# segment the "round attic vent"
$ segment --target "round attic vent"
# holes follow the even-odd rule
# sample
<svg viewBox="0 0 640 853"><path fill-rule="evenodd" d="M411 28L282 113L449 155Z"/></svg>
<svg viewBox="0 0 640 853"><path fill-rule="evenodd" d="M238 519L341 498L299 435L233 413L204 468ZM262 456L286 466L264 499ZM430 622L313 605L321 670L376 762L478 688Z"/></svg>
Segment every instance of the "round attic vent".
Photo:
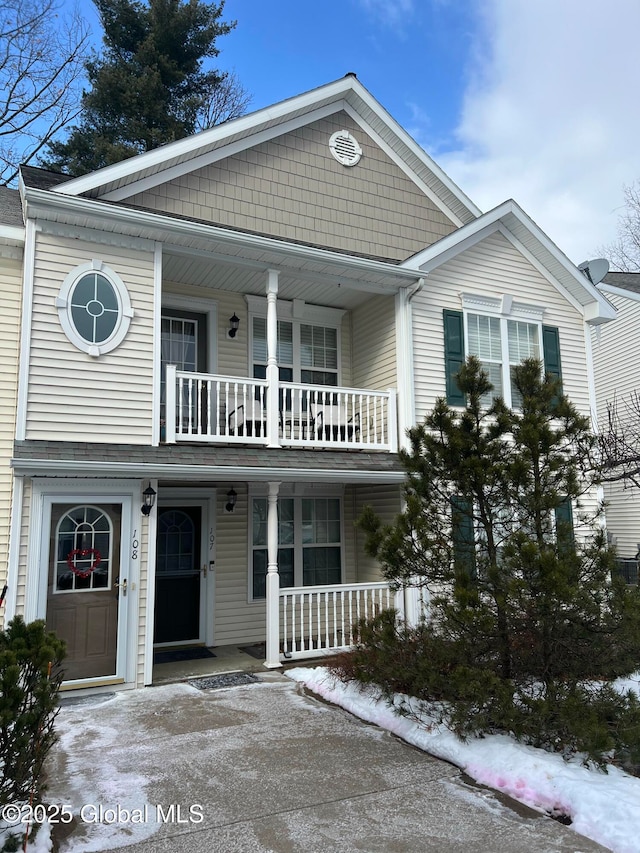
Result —
<svg viewBox="0 0 640 853"><path fill-rule="evenodd" d="M335 159L344 166L353 166L358 163L362 155L362 150L356 139L346 130L342 130L333 134L329 141L330 150Z"/></svg>

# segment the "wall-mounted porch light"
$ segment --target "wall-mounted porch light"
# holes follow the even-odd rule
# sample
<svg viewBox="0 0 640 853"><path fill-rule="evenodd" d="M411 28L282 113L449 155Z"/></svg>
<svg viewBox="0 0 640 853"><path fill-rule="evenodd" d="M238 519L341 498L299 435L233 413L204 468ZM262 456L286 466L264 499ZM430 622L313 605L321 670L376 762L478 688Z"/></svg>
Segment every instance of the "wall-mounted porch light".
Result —
<svg viewBox="0 0 640 853"><path fill-rule="evenodd" d="M227 512L233 512L237 501L237 494L233 488L227 492L227 503L225 507Z"/></svg>
<svg viewBox="0 0 640 853"><path fill-rule="evenodd" d="M143 503L141 509L142 514L146 516L150 514L153 507L155 503L156 494L157 494L150 484L142 493L143 497Z"/></svg>
<svg viewBox="0 0 640 853"><path fill-rule="evenodd" d="M233 316L229 320L230 327L228 331L228 338L235 338L240 324L240 320L234 311Z"/></svg>

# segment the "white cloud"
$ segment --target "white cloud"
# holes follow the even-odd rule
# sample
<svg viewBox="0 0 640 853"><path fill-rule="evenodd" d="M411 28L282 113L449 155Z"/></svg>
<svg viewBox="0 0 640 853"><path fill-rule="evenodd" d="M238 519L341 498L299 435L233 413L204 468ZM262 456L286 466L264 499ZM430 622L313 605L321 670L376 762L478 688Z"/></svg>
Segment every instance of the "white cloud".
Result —
<svg viewBox="0 0 640 853"><path fill-rule="evenodd" d="M412 16L414 11L414 0L358 0L365 11L384 25L392 28L396 30L402 30L404 26Z"/></svg>
<svg viewBox="0 0 640 853"><path fill-rule="evenodd" d="M640 28L640 4L635 0L535 0L481 0L483 11L457 136L457 150L436 155L439 163L482 209L488 210L509 196L516 200L575 263L593 256L599 246L615 238L617 219L623 200L623 186L640 177L640 111L637 107L640 78L636 38Z"/></svg>

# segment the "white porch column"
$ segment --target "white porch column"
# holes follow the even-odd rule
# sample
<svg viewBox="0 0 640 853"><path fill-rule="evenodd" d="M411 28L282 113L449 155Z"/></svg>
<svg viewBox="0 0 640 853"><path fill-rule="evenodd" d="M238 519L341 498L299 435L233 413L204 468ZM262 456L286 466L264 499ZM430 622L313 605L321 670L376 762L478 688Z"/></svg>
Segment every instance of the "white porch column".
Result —
<svg viewBox="0 0 640 853"><path fill-rule="evenodd" d="M268 447L279 447L279 398L278 389L279 375L277 357L277 313L278 271L270 269L268 273L267 286L267 366L266 370L267 386L267 393L266 406Z"/></svg>
<svg viewBox="0 0 640 853"><path fill-rule="evenodd" d="M397 435L399 446L404 449L410 449L406 431L415 425L415 387L412 314L411 301L423 286L424 281L421 277L413 287L408 290L402 288L395 297L396 356L396 366L398 379L397 410Z"/></svg>
<svg viewBox="0 0 640 853"><path fill-rule="evenodd" d="M280 482L268 482L267 532L267 551L268 559L266 583L266 654L265 667L270 668L277 668L281 667L279 649L280 644L279 617L279 584L278 561L278 519L277 504Z"/></svg>

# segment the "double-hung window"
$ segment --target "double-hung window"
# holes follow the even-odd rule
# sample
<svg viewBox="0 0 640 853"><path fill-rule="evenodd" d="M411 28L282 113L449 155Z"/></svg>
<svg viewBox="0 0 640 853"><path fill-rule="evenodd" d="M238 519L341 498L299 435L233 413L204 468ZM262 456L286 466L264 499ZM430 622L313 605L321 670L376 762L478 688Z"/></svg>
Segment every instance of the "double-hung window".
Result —
<svg viewBox="0 0 640 853"><path fill-rule="evenodd" d="M541 324L544 310L535 306L517 303L505 298L463 295L463 311L444 310L445 357L447 392L447 401L453 405L464 405L465 401L455 382L455 377L467 356L475 355L481 363L493 386L493 391L482 401L488 407L496 397L502 397L508 407L519 408L521 400L514 381L515 367L528 358L542 359L546 371L561 379L559 339L558 328Z"/></svg>
<svg viewBox="0 0 640 853"><path fill-rule="evenodd" d="M340 310L310 306L297 300L293 302L278 301L277 342L276 355L280 381L335 387L340 384L340 327L344 313ZM255 297L247 297L251 316L251 358L254 378L266 379L267 357L267 337L266 300Z"/></svg>
<svg viewBox="0 0 640 853"><path fill-rule="evenodd" d="M522 402L514 381L514 368L528 358L541 358L540 346L541 328L539 323L515 320L504 317L477 314L468 312L465 316L467 333L468 355L474 355L479 359L493 386L493 391L484 404L490 404L491 398L502 397L508 406L516 407Z"/></svg>
<svg viewBox="0 0 640 853"><path fill-rule="evenodd" d="M333 495L315 497L305 496L296 497L282 496L278 499L278 563L280 587L325 585L342 583L342 569L341 498ZM267 554L267 497L253 496L252 501L252 532L250 592L253 600L262 599L266 596Z"/></svg>

